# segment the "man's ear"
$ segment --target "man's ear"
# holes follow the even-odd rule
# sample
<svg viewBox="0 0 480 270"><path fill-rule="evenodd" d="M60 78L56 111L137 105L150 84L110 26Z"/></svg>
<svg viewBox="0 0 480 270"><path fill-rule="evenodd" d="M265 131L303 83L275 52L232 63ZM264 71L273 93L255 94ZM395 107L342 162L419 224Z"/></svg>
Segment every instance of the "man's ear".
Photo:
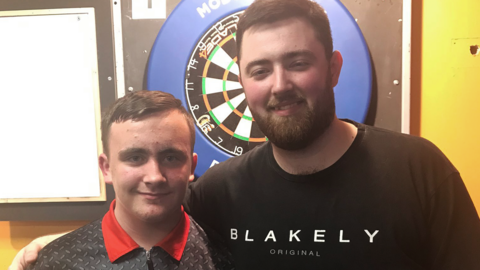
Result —
<svg viewBox="0 0 480 270"><path fill-rule="evenodd" d="M105 153L102 153L98 158L98 163L103 175L105 183L110 184L112 184L112 180L109 162L108 158Z"/></svg>
<svg viewBox="0 0 480 270"><path fill-rule="evenodd" d="M335 87L338 83L341 71L343 64L343 58L339 51L334 51L330 60L330 73L332 85L332 87Z"/></svg>
<svg viewBox="0 0 480 270"><path fill-rule="evenodd" d="M191 172L190 177L189 175L189 180L190 182L194 180L195 179L194 172L197 164L198 156L196 153L193 153L192 157Z"/></svg>

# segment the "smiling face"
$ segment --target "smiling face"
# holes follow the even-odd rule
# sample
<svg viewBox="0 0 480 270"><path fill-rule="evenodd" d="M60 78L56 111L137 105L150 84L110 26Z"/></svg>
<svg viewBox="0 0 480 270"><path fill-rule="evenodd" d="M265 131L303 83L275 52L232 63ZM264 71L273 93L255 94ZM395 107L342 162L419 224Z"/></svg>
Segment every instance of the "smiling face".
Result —
<svg viewBox="0 0 480 270"><path fill-rule="evenodd" d="M139 221L150 223L156 223L173 220L178 220L181 214L181 206L186 190L188 182L193 180L197 157L192 151L190 132L185 116L175 109L167 111L155 113L136 120L128 120L120 123L116 122L111 125L109 137L109 158L103 153L98 160L107 183L113 184L116 195L115 215Z"/></svg>
<svg viewBox="0 0 480 270"><path fill-rule="evenodd" d="M247 101L255 120L272 143L281 148L289 150L301 149L307 146L327 129L335 116L335 108L333 87L337 84L342 62L340 54L335 51L330 61L326 59L323 45L318 40L313 29L309 23L301 19L293 18L272 23L255 26L245 32L242 43L240 65L241 74L240 79L247 97Z"/></svg>

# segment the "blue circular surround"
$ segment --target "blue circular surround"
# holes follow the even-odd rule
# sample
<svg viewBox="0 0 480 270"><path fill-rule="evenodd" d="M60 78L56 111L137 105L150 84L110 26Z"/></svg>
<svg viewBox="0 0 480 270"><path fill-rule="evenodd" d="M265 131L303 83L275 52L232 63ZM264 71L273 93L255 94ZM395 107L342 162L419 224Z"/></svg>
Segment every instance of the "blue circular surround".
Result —
<svg viewBox="0 0 480 270"><path fill-rule="evenodd" d="M193 50L206 31L219 21L233 13L246 9L254 1L250 0L182 0L168 18L162 27L153 46L149 62L147 74L147 89L153 91L158 90L169 92L182 101L183 105L188 109L187 98L185 93L186 83L185 74ZM372 77L370 55L362 34L355 20L339 0L317 0L326 10L330 20L332 31L334 49L340 51L344 60L343 66L338 85L334 88L337 116L341 118L348 118L360 122L365 120L368 110L371 95ZM220 149L204 136L203 132L197 125L196 132L196 142L194 150L199 157L195 175L200 176L211 166L233 156Z"/></svg>

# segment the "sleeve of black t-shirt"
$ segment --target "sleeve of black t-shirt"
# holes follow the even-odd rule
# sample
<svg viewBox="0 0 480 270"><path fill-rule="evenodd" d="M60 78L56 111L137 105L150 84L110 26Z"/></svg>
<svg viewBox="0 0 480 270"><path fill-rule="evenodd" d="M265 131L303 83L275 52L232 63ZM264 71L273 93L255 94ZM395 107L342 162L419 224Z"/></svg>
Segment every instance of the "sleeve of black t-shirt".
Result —
<svg viewBox="0 0 480 270"><path fill-rule="evenodd" d="M224 176L225 166L221 166L222 163L211 168L197 180L189 184L183 203L184 209L191 216L202 226L207 226L218 232L220 228L217 227L218 223L218 209L224 210L227 206L223 203L225 200L225 187L221 177ZM208 208L213 205L215 209Z"/></svg>
<svg viewBox="0 0 480 270"><path fill-rule="evenodd" d="M190 196L192 196L192 191L190 190L194 187L191 186L196 182L190 182L187 189L183 202L183 206L185 211L190 215L192 215L191 211L190 207L191 208ZM197 181L196 179L195 181Z"/></svg>
<svg viewBox="0 0 480 270"><path fill-rule="evenodd" d="M454 172L440 185L430 199L429 204L428 223L430 230L427 246L427 250L430 269L441 270L476 270L480 269L480 220L474 205L462 180L458 172Z"/></svg>
<svg viewBox="0 0 480 270"><path fill-rule="evenodd" d="M205 193L205 181L209 181L202 176L196 181L189 184L184 200L183 205L186 212L190 215L198 222L202 225L210 225L209 221L211 217L209 217L208 211L204 211L205 209L206 202L204 201L205 197L209 197Z"/></svg>

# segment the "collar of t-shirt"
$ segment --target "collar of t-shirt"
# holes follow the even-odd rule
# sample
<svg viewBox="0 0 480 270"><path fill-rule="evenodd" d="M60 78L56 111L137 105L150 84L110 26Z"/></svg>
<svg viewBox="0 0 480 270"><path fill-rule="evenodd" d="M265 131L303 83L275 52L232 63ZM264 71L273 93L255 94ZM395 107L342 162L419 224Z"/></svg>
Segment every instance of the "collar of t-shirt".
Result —
<svg viewBox="0 0 480 270"><path fill-rule="evenodd" d="M111 204L109 210L103 218L102 223L102 229L105 246L109 258L112 263L122 256L140 247L123 229L119 224L114 214L115 200ZM161 248L178 261L181 259L188 237L190 222L188 215L184 212L182 207L183 216L176 226L165 238L155 245L156 246Z"/></svg>

